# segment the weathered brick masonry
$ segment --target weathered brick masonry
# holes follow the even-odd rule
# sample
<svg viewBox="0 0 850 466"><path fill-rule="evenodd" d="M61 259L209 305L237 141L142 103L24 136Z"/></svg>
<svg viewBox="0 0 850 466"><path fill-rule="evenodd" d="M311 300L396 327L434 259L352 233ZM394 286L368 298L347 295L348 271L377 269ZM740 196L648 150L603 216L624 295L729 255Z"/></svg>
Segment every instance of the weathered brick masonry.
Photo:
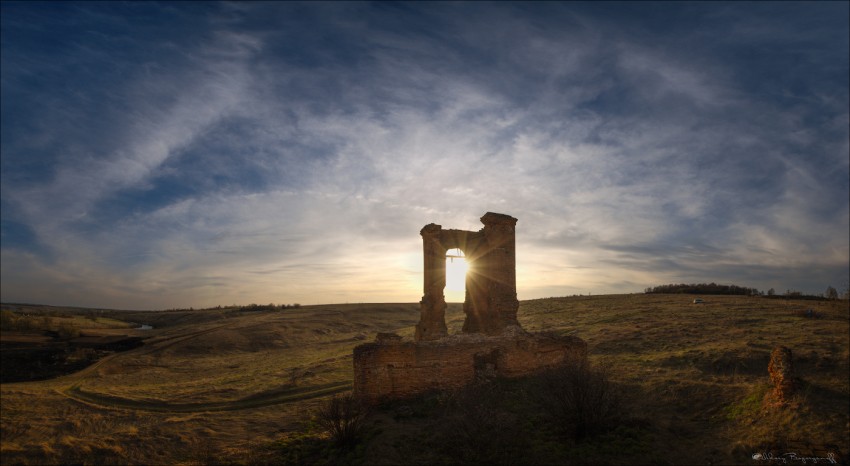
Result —
<svg viewBox="0 0 850 466"><path fill-rule="evenodd" d="M518 303L516 291L515 226L517 219L508 215L489 212L480 218L485 227L477 232L451 229L444 230L441 225L429 224L420 231L423 241L424 275L424 295L420 302L421 316L415 335L416 341L438 340L448 335L444 318L446 306L444 291L446 284L446 251L455 248L462 250L469 266L465 283L466 296L463 308L466 316L462 331L466 333L483 333L491 335L501 334L506 328L518 325L516 318Z"/></svg>
<svg viewBox="0 0 850 466"><path fill-rule="evenodd" d="M478 378L526 376L578 358L586 358L586 343L579 338L526 333L517 322L518 301L516 291L515 227L517 219L508 215L489 212L480 218L485 227L478 231L446 230L433 223L422 228L424 267L424 294L420 304L420 321L416 327L414 341L406 341L393 334L379 334L375 342L358 346L354 350L354 393L368 402L375 402L385 398L402 398L435 389L450 389L463 387ZM462 250L469 265L466 281L466 297L463 306L466 318L460 335L448 335L445 320L446 251L455 248Z"/></svg>
<svg viewBox="0 0 850 466"><path fill-rule="evenodd" d="M438 389L442 390L460 388L479 378L516 377L530 375L568 361L586 357L586 343L577 337L530 334L517 329L498 336L467 334L449 336L437 341L416 342L397 339L386 339L379 336L378 341L358 346L354 350L355 395L370 403L392 398L402 398Z"/></svg>

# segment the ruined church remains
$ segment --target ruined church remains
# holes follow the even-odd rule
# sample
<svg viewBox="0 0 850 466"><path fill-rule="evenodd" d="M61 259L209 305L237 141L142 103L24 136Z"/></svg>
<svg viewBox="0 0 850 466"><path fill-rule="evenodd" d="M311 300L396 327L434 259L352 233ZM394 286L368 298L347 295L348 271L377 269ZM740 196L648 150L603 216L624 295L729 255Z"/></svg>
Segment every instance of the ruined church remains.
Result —
<svg viewBox="0 0 850 466"><path fill-rule="evenodd" d="M527 376L578 358L586 358L586 342L576 337L529 333L522 329L517 319L518 303L516 291L515 217L489 212L480 218L484 226L480 231L442 229L441 225L429 224L422 228L424 267L424 294L420 303L420 319L412 342L393 334L379 334L374 342L361 345L354 349L354 392L360 398L371 403L394 398L402 398L433 390L460 388L478 379ZM466 294L463 308L466 315L461 334L449 335L445 321L446 252L453 249L461 249L469 266L465 282Z"/></svg>

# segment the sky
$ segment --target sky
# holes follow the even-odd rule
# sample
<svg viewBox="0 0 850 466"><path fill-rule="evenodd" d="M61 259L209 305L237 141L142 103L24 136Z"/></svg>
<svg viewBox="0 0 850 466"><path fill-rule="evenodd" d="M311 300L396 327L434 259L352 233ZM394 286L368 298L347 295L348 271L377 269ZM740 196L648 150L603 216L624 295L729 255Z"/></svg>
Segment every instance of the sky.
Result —
<svg viewBox="0 0 850 466"><path fill-rule="evenodd" d="M486 211L517 217L517 293L520 300L554 296L639 292L662 283L713 283L820 294L830 285L843 292L850 283L850 13L847 2L518 3L68 2L4 2L0 3L2 242L2 301L129 309L158 309L256 303L418 302L423 294L421 227L429 223L477 232Z"/></svg>

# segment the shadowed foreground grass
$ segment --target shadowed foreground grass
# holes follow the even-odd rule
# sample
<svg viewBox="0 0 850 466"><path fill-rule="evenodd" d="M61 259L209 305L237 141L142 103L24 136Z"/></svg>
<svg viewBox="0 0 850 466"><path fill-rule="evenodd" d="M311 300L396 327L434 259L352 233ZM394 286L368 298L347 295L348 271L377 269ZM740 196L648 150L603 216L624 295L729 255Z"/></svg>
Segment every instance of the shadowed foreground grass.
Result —
<svg viewBox="0 0 850 466"><path fill-rule="evenodd" d="M132 313L132 322L154 323L144 346L111 356L75 374L40 382L3 384L0 451L1 464L235 464L324 463L405 464L510 461L515 463L606 464L753 464L752 454L792 449L802 455L819 456L833 453L847 459L850 421L850 324L847 301L822 302L703 296L705 304L692 304L693 295L615 295L522 301L518 317L526 330L575 334L587 341L592 365L606 368L611 385L620 393L627 414L616 428L578 440L564 438L548 416L535 379L498 382L492 392L478 397L496 403L486 424L515 426L501 430L511 447L492 459L487 451L458 456L434 445L450 445L459 428L474 437L474 426L466 426L452 413L465 408L451 395L437 395L388 405L370 415L362 442L344 451L334 448L313 418L321 405L352 382L352 347L373 339L376 332L395 332L411 338L418 316L417 304L340 305L313 306L269 312ZM767 412L760 403L768 387L767 364L771 349L780 344L791 348L800 389L789 408ZM450 305L446 319L451 332L458 332L464 318L459 305ZM818 318L806 318L806 309L813 309Z"/></svg>

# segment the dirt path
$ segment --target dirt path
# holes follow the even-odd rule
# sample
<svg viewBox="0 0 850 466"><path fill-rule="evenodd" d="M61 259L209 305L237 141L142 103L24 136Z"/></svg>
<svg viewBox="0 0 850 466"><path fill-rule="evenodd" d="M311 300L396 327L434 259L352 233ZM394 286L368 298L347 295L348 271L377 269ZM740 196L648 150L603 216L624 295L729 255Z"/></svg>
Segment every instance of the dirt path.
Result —
<svg viewBox="0 0 850 466"><path fill-rule="evenodd" d="M60 394L74 400L103 407L107 407L159 412L177 412L181 413L200 412L229 411L249 409L303 400L337 393L351 389L352 384L348 382L335 382L321 385L298 387L293 387L270 393L250 396L239 400L201 403L173 403L145 401L99 394L85 391L76 385L63 390L57 390Z"/></svg>
<svg viewBox="0 0 850 466"><path fill-rule="evenodd" d="M153 343L146 343L142 346L128 351L117 352L104 357L92 364L76 372L61 377L54 380L71 381L83 378L95 371L103 365L120 356L135 355L145 355L161 351L184 341L204 335L226 327L226 325L222 325L211 328L187 334L174 336L156 337L161 339Z"/></svg>
<svg viewBox="0 0 850 466"><path fill-rule="evenodd" d="M101 367L118 357L130 355L149 355L158 353L180 343L225 328L225 324L187 334L162 338L155 342L130 351L112 354L75 373L56 379L65 388L58 388L54 391L63 396L77 401L102 407L128 409L157 412L178 412L182 413L242 410L292 402L334 394L351 389L351 381L336 382L310 386L292 387L251 395L237 400L196 403L172 403L140 400L96 393L82 389L81 384L88 376L93 374Z"/></svg>

